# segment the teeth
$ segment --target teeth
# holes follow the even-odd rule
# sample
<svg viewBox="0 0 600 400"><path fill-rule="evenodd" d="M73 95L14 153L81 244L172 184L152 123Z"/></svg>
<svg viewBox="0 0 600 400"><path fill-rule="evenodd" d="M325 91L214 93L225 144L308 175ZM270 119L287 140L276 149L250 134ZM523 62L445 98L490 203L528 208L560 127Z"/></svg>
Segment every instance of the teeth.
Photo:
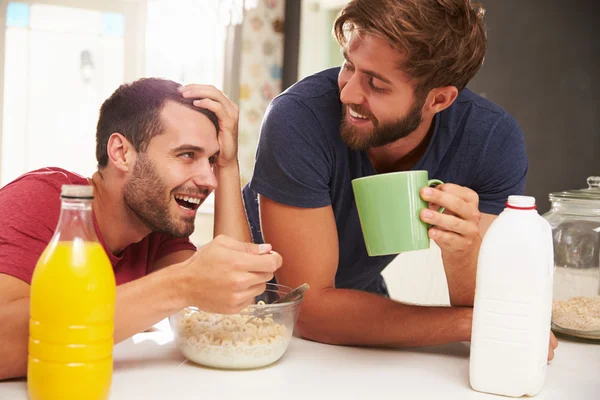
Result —
<svg viewBox="0 0 600 400"><path fill-rule="evenodd" d="M349 107L349 112L352 117L357 118L364 119L368 119L368 117L362 115L356 112L350 108Z"/></svg>
<svg viewBox="0 0 600 400"><path fill-rule="evenodd" d="M181 200L192 203L196 204L200 204L201 203L201 199L199 198L192 197L180 195L175 195L175 198Z"/></svg>

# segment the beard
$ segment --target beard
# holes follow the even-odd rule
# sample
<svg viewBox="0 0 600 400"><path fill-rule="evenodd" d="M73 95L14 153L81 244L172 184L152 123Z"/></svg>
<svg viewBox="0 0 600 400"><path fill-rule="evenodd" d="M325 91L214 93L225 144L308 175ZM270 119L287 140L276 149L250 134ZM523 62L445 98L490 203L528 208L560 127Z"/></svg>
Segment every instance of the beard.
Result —
<svg viewBox="0 0 600 400"><path fill-rule="evenodd" d="M422 108L426 98L421 99L417 98L408 113L404 116L394 121L387 123L380 123L374 115L360 106L352 104L351 108L358 113L369 118L373 126L370 132L365 134L361 132L347 120L347 109L346 105L342 104L342 120L340 126L340 133L342 141L352 150L364 151L370 148L383 146L389 144L406 137L418 128L422 121Z"/></svg>
<svg viewBox="0 0 600 400"><path fill-rule="evenodd" d="M142 152L134 167L131 177L124 186L124 203L150 231L167 234L180 238L190 237L194 230L194 217L188 217L172 216L169 208L173 193L198 194L199 188L183 190L179 187L170 192L154 165ZM208 190L200 190L205 197Z"/></svg>

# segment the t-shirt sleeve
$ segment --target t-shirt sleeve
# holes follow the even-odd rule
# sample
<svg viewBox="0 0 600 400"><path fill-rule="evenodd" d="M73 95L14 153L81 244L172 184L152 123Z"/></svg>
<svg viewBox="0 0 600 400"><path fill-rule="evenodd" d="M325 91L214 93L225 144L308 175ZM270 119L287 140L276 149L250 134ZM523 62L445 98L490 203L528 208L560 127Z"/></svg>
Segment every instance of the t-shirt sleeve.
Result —
<svg viewBox="0 0 600 400"><path fill-rule="evenodd" d="M323 129L312 111L301 101L292 95L282 95L273 101L266 112L261 129L257 151L254 172L249 186L252 190L277 202L295 207L312 208L323 207L331 204L329 188L332 162L332 152Z"/></svg>
<svg viewBox="0 0 600 400"><path fill-rule="evenodd" d="M478 193L480 201L480 212L498 215L504 208L509 195L523 195L525 191L526 179L528 168L528 162L523 132L514 118L507 114L499 121L493 130L488 142L472 188Z"/></svg>
<svg viewBox="0 0 600 400"><path fill-rule="evenodd" d="M188 238L176 238L172 236L168 235L163 235L156 250L154 262L158 261L168 255L179 251L186 250L190 250L195 251L198 249L193 245ZM153 267L149 264L148 268L150 269Z"/></svg>
<svg viewBox="0 0 600 400"><path fill-rule="evenodd" d="M24 177L5 186L0 192L0 273L10 275L30 284L35 267L39 258L54 234L57 225L61 207L60 190L62 184L69 184L68 178L64 177L64 183L58 180L48 181L32 177Z"/></svg>

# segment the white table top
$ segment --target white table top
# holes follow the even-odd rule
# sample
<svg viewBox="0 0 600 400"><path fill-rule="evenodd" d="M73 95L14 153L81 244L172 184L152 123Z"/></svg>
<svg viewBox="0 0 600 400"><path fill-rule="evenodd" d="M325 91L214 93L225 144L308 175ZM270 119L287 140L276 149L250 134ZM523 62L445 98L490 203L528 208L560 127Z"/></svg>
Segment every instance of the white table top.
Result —
<svg viewBox="0 0 600 400"><path fill-rule="evenodd" d="M465 400L502 399L502 397L479 393L470 389L468 378L469 344L461 343L420 349L400 350L357 348L325 345L293 338L288 350L278 362L262 369L246 371L225 371L199 367L186 360L175 347L170 330L139 334L115 347L113 383L110 400L195 399L273 398L278 399L424 399ZM561 341L555 359L547 370L545 387L535 400L600 400L600 344L590 344ZM0 399L27 400L25 380L0 382Z"/></svg>

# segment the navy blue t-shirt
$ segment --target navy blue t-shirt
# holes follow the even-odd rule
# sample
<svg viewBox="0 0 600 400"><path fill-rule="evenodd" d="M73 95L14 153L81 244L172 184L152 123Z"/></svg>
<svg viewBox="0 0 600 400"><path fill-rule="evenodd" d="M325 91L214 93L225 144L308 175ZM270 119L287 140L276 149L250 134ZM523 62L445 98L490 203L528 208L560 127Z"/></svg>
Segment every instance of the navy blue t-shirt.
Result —
<svg viewBox="0 0 600 400"><path fill-rule="evenodd" d="M377 174L366 152L349 149L340 139L341 105L337 80L339 68L333 68L311 76L297 83L273 100L266 113L261 130L253 176L243 193L254 241L261 242L257 193L282 204L305 208L332 206L338 233L339 251L339 262L335 280L336 287L381 292L383 283L380 273L395 256L368 257L363 239L351 184L352 179ZM509 195L523 194L528 166L523 133L514 119L498 106L464 88L450 107L435 116L434 131L426 152L412 169L429 171L429 177L471 188L479 195L481 213L500 214Z"/></svg>

